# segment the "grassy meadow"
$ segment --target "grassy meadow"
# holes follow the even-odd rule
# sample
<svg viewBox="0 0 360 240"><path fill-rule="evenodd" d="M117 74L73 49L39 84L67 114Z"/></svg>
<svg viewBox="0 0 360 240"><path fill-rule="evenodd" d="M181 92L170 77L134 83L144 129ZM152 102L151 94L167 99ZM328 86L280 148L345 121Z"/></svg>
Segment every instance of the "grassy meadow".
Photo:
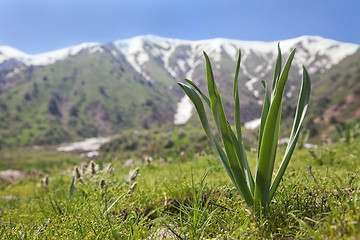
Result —
<svg viewBox="0 0 360 240"><path fill-rule="evenodd" d="M13 169L20 179L9 176L0 178L0 239L309 239L360 239L360 135L358 123L338 125L339 140L306 149L304 143L311 132L301 134L301 126L307 110L311 89L310 78L305 67L293 125L287 146L280 145L278 140L283 136L279 134L283 95L295 49L292 52L281 71L282 59L279 46L273 83L270 90L264 81L265 97L258 137L252 131L242 134L243 127L240 120L240 104L238 88L238 79L241 56L240 50L236 69L233 89L235 133L226 117L219 92L215 83L210 61L205 52L209 99L192 81L185 79L189 85L179 84L195 105L202 126L189 124L179 127L168 126L155 130L148 125L142 130L127 130L101 147L101 155L94 159L79 158L78 153L60 153L53 147L0 149L0 171ZM158 106L149 100L147 107ZM102 94L106 95L105 89L100 87ZM206 115L212 111L213 118ZM150 112L156 115L155 107ZM213 133L215 126L218 131Z"/></svg>
<svg viewBox="0 0 360 240"><path fill-rule="evenodd" d="M316 149L296 149L288 168L271 203L265 208L256 211L249 209L235 188L220 161L210 150L188 156L184 153L168 154L165 158L158 154L154 156L152 161L143 161L136 157L129 166L124 166L127 158L118 157L116 152L103 154L92 163L73 154L58 153L48 150L21 149L1 150L0 155L1 170L8 169L18 169L24 172L25 176L11 184L2 181L0 188L0 239L7 239L294 239L360 239L360 233L360 137L347 142L338 142L334 144L324 144ZM253 171L256 166L256 152L246 151L250 167ZM286 147L278 147L278 157L284 153ZM275 170L279 167L281 158L275 161ZM174 139L173 150L181 139Z"/></svg>

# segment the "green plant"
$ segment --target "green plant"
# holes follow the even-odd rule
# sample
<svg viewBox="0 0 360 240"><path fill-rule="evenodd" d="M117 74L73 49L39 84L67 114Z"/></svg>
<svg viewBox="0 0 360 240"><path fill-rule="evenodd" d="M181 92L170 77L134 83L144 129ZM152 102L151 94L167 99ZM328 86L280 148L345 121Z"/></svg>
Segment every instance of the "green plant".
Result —
<svg viewBox="0 0 360 240"><path fill-rule="evenodd" d="M360 136L360 122L349 123L341 122L339 124L335 125L337 132L341 140L343 140L347 143L348 143L353 139L358 138L356 137Z"/></svg>
<svg viewBox="0 0 360 240"><path fill-rule="evenodd" d="M282 102L284 90L288 77L289 70L295 53L295 48L291 53L282 71L281 70L281 52L279 45L271 94L268 91L267 85L263 80L262 83L266 91L264 104L261 117L261 121L258 142L258 147L256 175L254 180L248 164L244 144L242 138L240 116L240 104L238 86L238 78L241 59L241 53L240 49L235 74L233 91L234 105L234 118L237 137L235 134L225 116L224 110L219 92L214 80L210 59L204 51L206 63L207 83L209 98L190 80L185 79L191 86L180 83L179 84L194 104L205 132L232 181L249 207L260 205L264 206L268 204L273 197L285 171L294 150L307 109L310 96L310 78L304 66L303 69L303 75L301 88L294 121L288 144L280 167L271 185L271 183L277 147L280 124ZM206 104L211 110L220 136L224 146L224 151L216 139L211 131L203 103L200 96L203 98Z"/></svg>
<svg viewBox="0 0 360 240"><path fill-rule="evenodd" d="M215 220L215 216L219 210L211 201L213 198L214 193L213 189L206 190L205 180L210 170L209 168L200 179L202 180L198 183L195 182L193 174L191 174L191 189L189 189L189 197L183 200L181 200L173 196L176 200L174 201L180 206L173 206L174 210L180 213L172 217L168 216L164 218L163 223L169 231L180 239L202 239L206 236L207 232L211 230Z"/></svg>

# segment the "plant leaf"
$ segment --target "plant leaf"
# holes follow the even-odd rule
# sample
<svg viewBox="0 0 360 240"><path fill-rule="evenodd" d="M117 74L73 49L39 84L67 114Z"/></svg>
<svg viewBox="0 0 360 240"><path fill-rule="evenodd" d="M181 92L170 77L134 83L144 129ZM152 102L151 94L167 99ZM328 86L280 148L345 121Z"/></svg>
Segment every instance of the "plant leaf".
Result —
<svg viewBox="0 0 360 240"><path fill-rule="evenodd" d="M241 162L242 168L244 169L245 177L252 194L254 194L254 181L248 163L246 155L246 153L244 145L242 138L241 126L240 109L240 101L239 97L238 84L239 78L238 78L241 60L241 50L239 49L238 61L237 62L234 80L233 96L234 100L234 120L237 133L237 140L236 137L232 137L233 142L237 142L235 150L237 150L236 152ZM230 127L230 132L232 132L231 129Z"/></svg>
<svg viewBox="0 0 360 240"><path fill-rule="evenodd" d="M201 122L204 130L212 146L219 157L226 171L230 177L232 181L239 191L240 193L240 190L237 185L232 172L230 168L230 165L227 157L220 145L212 133L210 128L204 107L202 102L200 98L196 92L188 86L184 84L180 83L178 83L179 87L180 85L184 91L193 103L194 104Z"/></svg>
<svg viewBox="0 0 360 240"><path fill-rule="evenodd" d="M106 217L108 213L119 200L127 194L125 193L124 193L118 197L107 209L103 214L103 217Z"/></svg>
<svg viewBox="0 0 360 240"><path fill-rule="evenodd" d="M265 205L269 202L269 193L276 152L278 141L279 130L281 115L281 108L284 89L288 78L288 75L293 58L295 53L295 48L291 53L287 61L277 84L275 94L270 106L266 121L262 138L256 175L255 193L254 197L256 202Z"/></svg>
<svg viewBox="0 0 360 240"><path fill-rule="evenodd" d="M282 64L282 56L280 47L280 43L278 43L278 54L276 64L275 66L274 77L272 84L272 88L271 99L272 100L275 94L278 82L280 77Z"/></svg>
<svg viewBox="0 0 360 240"><path fill-rule="evenodd" d="M269 198L271 200L275 193L278 186L287 167L293 152L295 148L296 144L305 115L307 111L309 99L310 99L311 88L311 84L309 75L304 66L303 69L303 77L302 84L299 97L293 125L289 140L281 165L275 177L272 185L270 190L270 194Z"/></svg>
<svg viewBox="0 0 360 240"><path fill-rule="evenodd" d="M261 121L259 131L258 145L257 152L257 163L258 165L259 156L263 134L265 124L268 113L270 106L270 98L266 82L265 81L261 81L262 84L265 90L265 96L263 108L261 116Z"/></svg>
<svg viewBox="0 0 360 240"><path fill-rule="evenodd" d="M75 179L73 176L72 181L70 187L69 194L69 198L70 200L73 196L75 191Z"/></svg>
<svg viewBox="0 0 360 240"><path fill-rule="evenodd" d="M234 119L237 132L237 137L239 140L242 139L241 128L240 109L240 104L238 86L238 78L240 66L241 58L241 50L239 49L238 61L237 62L234 80L233 96L234 100Z"/></svg>
<svg viewBox="0 0 360 240"><path fill-rule="evenodd" d="M246 181L244 170L243 162L236 153L235 149L237 145L233 138L231 133L232 131L226 119L219 92L215 83L213 76L211 64L209 58L204 51L204 55L206 60L206 67L208 88L211 106L211 109L221 137L223 141L225 150L230 166L230 170L232 171L235 181L243 196L245 201L251 206L253 203L253 196L249 187Z"/></svg>
<svg viewBox="0 0 360 240"><path fill-rule="evenodd" d="M187 79L184 80L188 83L198 91L198 92L203 98L209 107L210 108L211 108L210 103L210 101L208 97L204 94L203 93L191 80Z"/></svg>

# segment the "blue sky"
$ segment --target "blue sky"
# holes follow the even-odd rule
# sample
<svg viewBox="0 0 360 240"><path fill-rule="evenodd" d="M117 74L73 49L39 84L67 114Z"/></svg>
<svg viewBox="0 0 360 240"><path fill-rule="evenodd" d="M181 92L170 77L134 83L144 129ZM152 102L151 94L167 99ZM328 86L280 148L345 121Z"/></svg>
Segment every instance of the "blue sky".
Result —
<svg viewBox="0 0 360 240"><path fill-rule="evenodd" d="M150 34L166 37L193 40L199 40L219 37L245 40L276 41L306 35L317 35L345 42L350 42L360 44L360 0L354 0L216 0L89 0L0 0L0 45L8 45L30 54L40 53L86 42L97 42L106 43L139 35Z"/></svg>

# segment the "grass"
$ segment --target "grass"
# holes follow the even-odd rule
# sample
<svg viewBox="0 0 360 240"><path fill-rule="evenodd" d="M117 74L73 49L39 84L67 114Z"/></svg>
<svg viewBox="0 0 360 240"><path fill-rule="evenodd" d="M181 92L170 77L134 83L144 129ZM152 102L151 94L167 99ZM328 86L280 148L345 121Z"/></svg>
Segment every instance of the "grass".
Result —
<svg viewBox="0 0 360 240"><path fill-rule="evenodd" d="M57 169L62 169L70 165L74 165L84 160L76 155L72 154L60 154L53 150L42 148L38 149L29 147L30 148L4 149L0 150L0 170L12 169L16 169L28 173L34 170L38 170L49 173L57 172Z"/></svg>
<svg viewBox="0 0 360 240"><path fill-rule="evenodd" d="M38 170L55 169L48 172L50 177L48 186L38 185L41 178L28 176L10 185L1 184L0 193L0 239L163 239L167 237L173 239L261 239L268 238L279 239L290 238L313 239L358 239L360 235L360 195L359 190L360 176L358 160L360 156L359 148L360 138L347 143L343 142L318 147L316 154L332 151L334 160L322 163L314 159L306 148L294 152L293 158L272 202L267 210L257 213L250 211L232 184L221 164L215 155L195 156L191 159L160 163L155 159L150 165L140 164L140 174L135 181L129 181L128 173L136 167L122 168L123 163L120 159L101 158L95 161L100 167L95 175L83 175L81 180L77 179L72 187L72 171L75 164L80 165L81 160L71 155L53 155L39 154L39 161L20 159L28 165L35 164ZM57 167L47 168L46 162L65 157L73 159ZM247 152L250 168L255 169L256 153ZM111 162L113 169L111 173L103 169ZM279 167L281 159L277 159L274 167ZM136 188L129 191L134 182L138 182ZM28 150L30 155L35 154L35 150ZM279 152L284 152L285 148L280 147ZM24 156L28 152L23 150Z"/></svg>

